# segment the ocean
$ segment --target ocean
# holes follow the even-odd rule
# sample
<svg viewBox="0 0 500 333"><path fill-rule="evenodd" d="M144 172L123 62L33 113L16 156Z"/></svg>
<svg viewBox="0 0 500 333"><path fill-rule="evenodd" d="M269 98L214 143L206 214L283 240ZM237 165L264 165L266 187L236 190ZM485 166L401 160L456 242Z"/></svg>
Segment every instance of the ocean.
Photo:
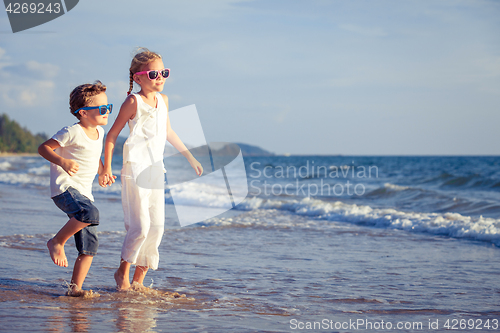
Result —
<svg viewBox="0 0 500 333"><path fill-rule="evenodd" d="M147 292L116 292L113 274L120 262L121 245L125 234L119 180L112 187L102 188L94 184L95 205L100 209L101 223L99 229L100 246L83 289L92 289L98 296L84 299L65 296L76 254L73 240L67 241L66 252L71 266L64 269L53 264L45 244L68 219L52 202L49 191L49 164L39 156L0 156L0 332L321 332L394 331L403 332L500 331L500 278L500 157L474 156L273 156L244 158L249 193L244 201L229 211L196 224L181 227L170 188L165 187L166 229L160 249L159 270L148 272L144 284L152 288ZM223 203L221 194L212 188L190 183L183 188L182 205L216 208ZM119 175L122 161L117 157L113 162L114 174ZM175 292L184 297L173 297Z"/></svg>

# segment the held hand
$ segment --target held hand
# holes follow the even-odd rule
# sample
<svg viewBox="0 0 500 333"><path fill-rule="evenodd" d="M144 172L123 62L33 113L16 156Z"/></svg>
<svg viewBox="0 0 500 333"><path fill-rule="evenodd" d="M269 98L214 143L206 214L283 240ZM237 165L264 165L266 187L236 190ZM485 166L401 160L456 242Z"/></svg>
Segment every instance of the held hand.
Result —
<svg viewBox="0 0 500 333"><path fill-rule="evenodd" d="M194 158L193 158L189 160L189 162L191 166L195 171L198 176L201 176L203 172L203 168L201 164Z"/></svg>
<svg viewBox="0 0 500 333"><path fill-rule="evenodd" d="M64 159L61 164L61 167L71 176L72 176L77 173L78 169L79 171L79 167L78 163L73 160L69 159Z"/></svg>
<svg viewBox="0 0 500 333"><path fill-rule="evenodd" d="M103 170L103 171L99 176L99 185L102 187L111 186L115 181L115 180L117 177L113 175L111 170Z"/></svg>
<svg viewBox="0 0 500 333"><path fill-rule="evenodd" d="M108 183L108 175L106 174L102 174L98 176L98 182L101 187L106 187Z"/></svg>
<svg viewBox="0 0 500 333"><path fill-rule="evenodd" d="M99 175L98 180L100 186L102 187L111 186L111 184L115 182L116 176L107 174L101 174L103 175Z"/></svg>

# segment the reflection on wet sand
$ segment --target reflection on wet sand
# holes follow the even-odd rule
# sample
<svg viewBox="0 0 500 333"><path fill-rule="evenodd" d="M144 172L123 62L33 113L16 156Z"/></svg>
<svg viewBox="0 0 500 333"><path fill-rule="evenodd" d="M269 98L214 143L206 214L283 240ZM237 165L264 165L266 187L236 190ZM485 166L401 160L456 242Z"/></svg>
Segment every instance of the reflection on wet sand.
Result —
<svg viewBox="0 0 500 333"><path fill-rule="evenodd" d="M121 307L115 312L117 317L115 322L117 331L122 332L157 332L153 329L156 327L156 320L158 312L155 308L149 307L137 306L132 307Z"/></svg>
<svg viewBox="0 0 500 333"><path fill-rule="evenodd" d="M92 324L98 317L107 317L107 322L116 327L116 331L123 332L156 332L158 316L161 311L166 311L180 306L193 307L195 300L177 292L164 291L151 288L135 286L134 290L119 292L112 289L104 289L91 294L95 297L78 297L62 296L61 288L45 287L20 283L15 280L16 286L0 284L0 301L19 304L21 308L26 308L25 302L30 301L28 308L40 310L49 315L41 315L39 319L44 322L44 329L49 332L93 332ZM32 320L38 317L33 310Z"/></svg>
<svg viewBox="0 0 500 333"><path fill-rule="evenodd" d="M58 333L66 331L64 329L64 317L60 314L54 314L56 315L49 316L47 319L47 330L50 332Z"/></svg>
<svg viewBox="0 0 500 333"><path fill-rule="evenodd" d="M88 317L92 313L88 311L88 307L85 303L73 302L68 309L69 316L68 317L68 324L71 329L71 332L88 332L90 328L90 321Z"/></svg>
<svg viewBox="0 0 500 333"><path fill-rule="evenodd" d="M122 301L114 304L117 308L115 312L117 317L115 322L117 330L121 332L157 332L153 329L157 326L158 309L172 306L171 302L177 300L184 300L193 301L194 299L187 297L176 292L161 291L146 287L137 285L133 285L132 290L116 293L114 296Z"/></svg>

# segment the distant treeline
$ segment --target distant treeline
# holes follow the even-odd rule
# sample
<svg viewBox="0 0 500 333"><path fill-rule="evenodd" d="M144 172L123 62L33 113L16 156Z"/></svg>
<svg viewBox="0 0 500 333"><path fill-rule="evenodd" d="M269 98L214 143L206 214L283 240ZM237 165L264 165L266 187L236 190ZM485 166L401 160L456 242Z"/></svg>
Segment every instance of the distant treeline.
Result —
<svg viewBox="0 0 500 333"><path fill-rule="evenodd" d="M34 135L27 129L20 126L16 121L12 120L5 114L0 116L0 152L23 153L36 153L39 145L48 139L47 135L41 133Z"/></svg>

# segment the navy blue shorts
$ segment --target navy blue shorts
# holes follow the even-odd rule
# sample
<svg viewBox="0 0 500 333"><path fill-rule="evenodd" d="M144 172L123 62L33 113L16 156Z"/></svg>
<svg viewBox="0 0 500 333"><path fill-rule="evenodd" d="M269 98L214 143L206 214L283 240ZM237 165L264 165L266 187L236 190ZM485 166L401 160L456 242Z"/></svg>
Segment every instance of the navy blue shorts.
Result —
<svg viewBox="0 0 500 333"><path fill-rule="evenodd" d="M74 235L76 248L80 254L91 255L93 256L97 254L97 250L99 245L96 226L99 225L99 211L93 204L91 200L72 187L69 187L66 191L52 198L57 207L67 214L69 218L74 218L78 221L90 224Z"/></svg>

